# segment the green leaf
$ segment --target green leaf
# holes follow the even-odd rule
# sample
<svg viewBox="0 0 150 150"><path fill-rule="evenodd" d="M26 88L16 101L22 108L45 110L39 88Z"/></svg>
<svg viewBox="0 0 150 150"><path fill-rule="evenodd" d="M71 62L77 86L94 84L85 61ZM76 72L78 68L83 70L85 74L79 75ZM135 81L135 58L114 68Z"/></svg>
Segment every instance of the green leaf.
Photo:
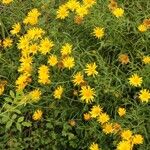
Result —
<svg viewBox="0 0 150 150"><path fill-rule="evenodd" d="M10 129L11 125L12 127L13 120L11 120L7 122L6 127L5 125L6 130Z"/></svg>
<svg viewBox="0 0 150 150"><path fill-rule="evenodd" d="M10 119L9 116L3 116L2 119L2 123L5 123Z"/></svg>
<svg viewBox="0 0 150 150"><path fill-rule="evenodd" d="M22 121L22 125L28 127L32 126L31 122L25 122L27 121L23 122Z"/></svg>
<svg viewBox="0 0 150 150"><path fill-rule="evenodd" d="M16 119L17 115L15 114L13 114L12 118L13 120Z"/></svg>
<svg viewBox="0 0 150 150"><path fill-rule="evenodd" d="M13 91L11 89L9 93L12 98L15 98L15 95Z"/></svg>
<svg viewBox="0 0 150 150"><path fill-rule="evenodd" d="M13 111L18 114L21 114L21 111L17 109L14 109Z"/></svg>
<svg viewBox="0 0 150 150"><path fill-rule="evenodd" d="M23 121L24 119L24 117L19 117L17 122L19 123Z"/></svg>
<svg viewBox="0 0 150 150"><path fill-rule="evenodd" d="M12 102L12 99L8 97L4 98L6 102Z"/></svg>
<svg viewBox="0 0 150 150"><path fill-rule="evenodd" d="M16 128L21 132L21 124L17 122L16 124Z"/></svg>

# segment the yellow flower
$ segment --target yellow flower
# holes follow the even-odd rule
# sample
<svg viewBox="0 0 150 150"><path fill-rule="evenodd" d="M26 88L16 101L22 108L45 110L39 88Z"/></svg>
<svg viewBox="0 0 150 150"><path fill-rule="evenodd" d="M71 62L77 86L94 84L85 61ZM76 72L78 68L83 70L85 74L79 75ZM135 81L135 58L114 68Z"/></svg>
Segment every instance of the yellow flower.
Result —
<svg viewBox="0 0 150 150"><path fill-rule="evenodd" d="M96 2L96 0L83 0L83 4L88 8L93 6Z"/></svg>
<svg viewBox="0 0 150 150"><path fill-rule="evenodd" d="M61 51L62 56L68 55L71 54L72 50L72 45L68 43L66 43L62 46Z"/></svg>
<svg viewBox="0 0 150 150"><path fill-rule="evenodd" d="M26 36L21 36L19 40L18 46L17 44L18 49L25 50L23 49L27 50L26 49L28 50L29 46L29 42L30 42L29 38Z"/></svg>
<svg viewBox="0 0 150 150"><path fill-rule="evenodd" d="M69 0L66 4L67 8L71 10L72 11L76 10L80 5L80 3L76 0Z"/></svg>
<svg viewBox="0 0 150 150"><path fill-rule="evenodd" d="M139 86L140 87L143 81L142 77L138 76L137 74L133 74L129 79L129 84L133 86L138 87Z"/></svg>
<svg viewBox="0 0 150 150"><path fill-rule="evenodd" d="M13 35L15 35L19 33L21 29L21 27L20 23L16 23L12 26L12 30L10 30L10 33Z"/></svg>
<svg viewBox="0 0 150 150"><path fill-rule="evenodd" d="M148 102L150 98L150 91L146 89L142 89L141 91L140 89L139 98L142 102Z"/></svg>
<svg viewBox="0 0 150 150"><path fill-rule="evenodd" d="M53 96L54 94L54 98L57 99L61 99L63 91L63 87L62 86L58 86L55 90Z"/></svg>
<svg viewBox="0 0 150 150"><path fill-rule="evenodd" d="M3 43L3 47L6 48L13 46L12 45L13 40L10 38L8 37L4 39L2 45Z"/></svg>
<svg viewBox="0 0 150 150"><path fill-rule="evenodd" d="M92 143L89 148L89 150L100 150L98 144L94 143Z"/></svg>
<svg viewBox="0 0 150 150"><path fill-rule="evenodd" d="M32 117L34 119L32 120L38 121L36 120L41 120L43 112L42 111L38 109L38 110L35 111Z"/></svg>
<svg viewBox="0 0 150 150"><path fill-rule="evenodd" d="M29 94L31 98L34 102L38 102L40 99L41 95L41 91L38 89L31 91Z"/></svg>
<svg viewBox="0 0 150 150"><path fill-rule="evenodd" d="M52 41L47 38L43 39L42 39L40 43L39 51L43 54L45 55L49 52L50 52L52 48L54 45L53 41Z"/></svg>
<svg viewBox="0 0 150 150"><path fill-rule="evenodd" d="M150 64L150 56L144 56L142 61L143 61L144 64Z"/></svg>
<svg viewBox="0 0 150 150"><path fill-rule="evenodd" d="M45 34L45 32L43 29L36 27L32 27L34 28L31 28L28 30L27 31L26 37L30 40L36 40L43 37L41 36Z"/></svg>
<svg viewBox="0 0 150 150"><path fill-rule="evenodd" d="M119 142L119 144L117 146L117 150L131 150L132 147L129 141L123 141Z"/></svg>
<svg viewBox="0 0 150 150"><path fill-rule="evenodd" d="M0 83L0 95L2 95L5 89L5 84L6 86L7 82L6 80L1 80Z"/></svg>
<svg viewBox="0 0 150 150"><path fill-rule="evenodd" d="M102 130L105 134L109 134L113 133L113 127L112 123L107 123L102 126L103 130Z"/></svg>
<svg viewBox="0 0 150 150"><path fill-rule="evenodd" d="M138 26L138 30L141 32L146 32L148 30L147 27L143 24L142 24Z"/></svg>
<svg viewBox="0 0 150 150"><path fill-rule="evenodd" d="M56 18L60 19L64 19L69 16L69 12L67 6L66 5L63 5L59 6L59 7L57 11L57 14Z"/></svg>
<svg viewBox="0 0 150 150"><path fill-rule="evenodd" d="M101 106L97 105L93 105L95 106L92 106L90 113L91 117L94 118L98 117L102 112L102 110Z"/></svg>
<svg viewBox="0 0 150 150"><path fill-rule="evenodd" d="M84 113L83 116L84 116L84 120L87 121L91 119L91 115L88 113Z"/></svg>
<svg viewBox="0 0 150 150"><path fill-rule="evenodd" d="M28 12L27 16L23 21L24 24L36 25L38 21L38 17L42 14L35 8L34 8Z"/></svg>
<svg viewBox="0 0 150 150"><path fill-rule="evenodd" d="M69 69L69 70L75 66L75 62L73 57L67 56L69 57L66 57L63 59L63 63L64 67Z"/></svg>
<svg viewBox="0 0 150 150"><path fill-rule="evenodd" d="M49 70L47 66L46 65L42 65L39 67L38 74L39 74L38 79L39 77L38 81L39 83L44 84L49 84L50 83L49 76Z"/></svg>
<svg viewBox="0 0 150 150"><path fill-rule="evenodd" d="M76 124L75 120L72 119L67 122L72 126L72 127L76 125Z"/></svg>
<svg viewBox="0 0 150 150"><path fill-rule="evenodd" d="M123 130L121 134L122 139L125 140L130 140L130 139L132 136L132 132L129 130Z"/></svg>
<svg viewBox="0 0 150 150"><path fill-rule="evenodd" d="M89 86L85 86L81 87L81 88L80 92L81 100L87 102L85 103L89 103L93 101L94 99L95 94L95 90Z"/></svg>
<svg viewBox="0 0 150 150"><path fill-rule="evenodd" d="M118 60L119 58L119 62L122 64L128 64L130 62L129 57L127 54L120 54Z"/></svg>
<svg viewBox="0 0 150 150"><path fill-rule="evenodd" d="M124 116L126 113L126 109L121 107L118 108L118 113L120 117Z"/></svg>
<svg viewBox="0 0 150 150"><path fill-rule="evenodd" d="M12 0L2 0L3 5L4 4L8 4L14 1Z"/></svg>
<svg viewBox="0 0 150 150"><path fill-rule="evenodd" d="M95 27L93 30L93 33L92 33L96 38L100 39L104 36L105 32L104 34L104 28L99 27Z"/></svg>
<svg viewBox="0 0 150 150"><path fill-rule="evenodd" d="M88 14L88 10L87 7L80 5L82 6L80 6L76 9L76 13L78 17L79 16L83 18L84 16Z"/></svg>
<svg viewBox="0 0 150 150"><path fill-rule="evenodd" d="M83 74L82 76L81 72L76 73L73 77L73 80L72 80L74 84L75 85L79 85L83 83L84 83Z"/></svg>
<svg viewBox="0 0 150 150"><path fill-rule="evenodd" d="M55 66L58 62L57 56L55 55L51 55L48 59L48 64L51 66Z"/></svg>
<svg viewBox="0 0 150 150"><path fill-rule="evenodd" d="M121 8L117 8L113 10L112 13L118 18L123 16L124 12L125 11Z"/></svg>
<svg viewBox="0 0 150 150"><path fill-rule="evenodd" d="M97 70L96 72L97 65L95 63L91 63L86 65L86 69L84 69L86 74L88 75L86 76L90 76L93 75L94 76L98 74Z"/></svg>
<svg viewBox="0 0 150 150"><path fill-rule="evenodd" d="M109 121L110 119L109 115L105 113L101 113L98 117L97 121L102 124L103 124Z"/></svg>
<svg viewBox="0 0 150 150"><path fill-rule="evenodd" d="M144 140L142 136L143 135L137 134L136 133L133 137L133 142L132 140L133 144L143 144L143 140Z"/></svg>
<svg viewBox="0 0 150 150"><path fill-rule="evenodd" d="M29 53L34 55L35 54L36 54L38 49L38 45L36 44L31 44L29 47Z"/></svg>

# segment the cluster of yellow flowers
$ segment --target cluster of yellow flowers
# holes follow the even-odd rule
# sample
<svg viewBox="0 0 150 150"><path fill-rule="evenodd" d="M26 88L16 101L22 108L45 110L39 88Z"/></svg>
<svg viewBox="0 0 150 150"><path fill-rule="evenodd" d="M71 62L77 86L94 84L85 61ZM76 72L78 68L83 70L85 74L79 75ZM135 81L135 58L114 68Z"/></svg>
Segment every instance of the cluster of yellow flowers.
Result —
<svg viewBox="0 0 150 150"><path fill-rule="evenodd" d="M117 0L110 0L110 4L108 6L112 13L114 15L118 18L123 16L124 14L124 8L123 10L120 6L119 8L118 5L116 1Z"/></svg>
<svg viewBox="0 0 150 150"><path fill-rule="evenodd" d="M79 20L83 21L81 20L89 13L89 9L96 3L96 0L84 0L80 3L79 1L75 0L70 0L64 4L60 6L59 7L57 11L57 18L62 19L66 19L64 18L68 17L70 12L75 12L75 18L76 22L80 22Z"/></svg>
<svg viewBox="0 0 150 150"><path fill-rule="evenodd" d="M110 118L108 114L104 112L103 111L102 107L99 105L93 105L90 111L89 112L84 114L84 120L87 121L91 119L92 118L96 119L101 125L102 129L102 131L106 134L116 134L120 136L122 140L122 141L118 143L117 148L117 150L129 150L133 149L133 146L137 144L141 144L143 143L143 139L142 135L138 134L133 134L132 131L126 129L122 129L120 125L120 124L114 122L110 120ZM124 116L126 112L125 108L119 106L118 113L120 117ZM96 143L92 143L89 148L91 150L99 150L98 144Z"/></svg>
<svg viewBox="0 0 150 150"><path fill-rule="evenodd" d="M133 74L129 79L129 84L136 87L140 87L143 81L142 77L141 77L138 75L137 74ZM150 98L150 91L147 89L141 89L139 93L139 99L143 102L148 102Z"/></svg>
<svg viewBox="0 0 150 150"><path fill-rule="evenodd" d="M138 30L141 32L146 32L149 28L150 30L150 19L145 19L142 24L141 23L138 27Z"/></svg>

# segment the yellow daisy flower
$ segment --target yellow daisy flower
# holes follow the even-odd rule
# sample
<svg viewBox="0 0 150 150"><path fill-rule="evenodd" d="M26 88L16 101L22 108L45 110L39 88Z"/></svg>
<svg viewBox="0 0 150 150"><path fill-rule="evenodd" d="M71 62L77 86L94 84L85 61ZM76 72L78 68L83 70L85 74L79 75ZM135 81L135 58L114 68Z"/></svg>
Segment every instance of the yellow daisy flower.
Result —
<svg viewBox="0 0 150 150"><path fill-rule="evenodd" d="M43 112L42 111L38 109L38 110L35 111L32 117L34 119L32 120L38 121L36 120L41 120Z"/></svg>
<svg viewBox="0 0 150 150"><path fill-rule="evenodd" d="M132 140L133 144L143 144L143 140L144 140L142 136L143 135L137 134L134 135Z"/></svg>
<svg viewBox="0 0 150 150"><path fill-rule="evenodd" d="M147 27L143 24L142 24L138 26L138 30L141 32L146 32L148 30Z"/></svg>
<svg viewBox="0 0 150 150"><path fill-rule="evenodd" d="M64 67L69 69L69 70L75 66L75 62L73 57L67 56L69 57L66 57L63 59L63 63Z"/></svg>
<svg viewBox="0 0 150 150"><path fill-rule="evenodd" d="M98 74L98 72L96 70L97 66L95 62L93 63L91 63L86 65L86 69L84 69L86 74L88 75L86 76L90 76L93 75L94 76Z"/></svg>
<svg viewBox="0 0 150 150"><path fill-rule="evenodd" d="M96 143L92 143L89 148L89 150L100 150L98 144Z"/></svg>
<svg viewBox="0 0 150 150"><path fill-rule="evenodd" d="M143 61L144 64L150 64L150 56L144 56L142 61Z"/></svg>
<svg viewBox="0 0 150 150"><path fill-rule="evenodd" d="M98 116L97 121L102 124L103 124L109 121L110 119L109 115L105 113L102 113Z"/></svg>
<svg viewBox="0 0 150 150"><path fill-rule="evenodd" d="M93 30L93 33L92 33L96 38L100 39L104 36L105 32L104 34L104 28L99 27L95 27Z"/></svg>
<svg viewBox="0 0 150 150"><path fill-rule="evenodd" d="M139 98L142 102L148 102L150 98L150 91L146 89L142 89L141 91L140 89Z"/></svg>
<svg viewBox="0 0 150 150"><path fill-rule="evenodd" d="M122 141L118 143L117 148L116 150L131 150L132 147L129 141Z"/></svg>
<svg viewBox="0 0 150 150"><path fill-rule="evenodd" d="M89 86L85 86L81 87L81 88L80 92L81 100L87 102L85 103L89 103L93 101L94 99L95 94L95 90Z"/></svg>
<svg viewBox="0 0 150 150"><path fill-rule="evenodd" d="M8 37L4 39L2 43L4 48L8 48L12 46L13 40L10 38Z"/></svg>
<svg viewBox="0 0 150 150"><path fill-rule="evenodd" d="M55 94L53 94L55 99L61 99L63 91L64 90L62 86L58 86L55 90L54 93Z"/></svg>
<svg viewBox="0 0 150 150"><path fill-rule="evenodd" d="M100 105L96 105L92 106L90 113L91 117L91 118L95 118L99 116L102 112L102 109Z"/></svg>
<svg viewBox="0 0 150 150"><path fill-rule="evenodd" d="M48 64L51 66L55 66L58 62L57 56L55 55L51 55L48 59Z"/></svg>
<svg viewBox="0 0 150 150"><path fill-rule="evenodd" d="M133 86L138 87L139 86L140 87L143 81L142 77L138 76L137 74L133 74L129 79L129 84Z"/></svg>
<svg viewBox="0 0 150 150"><path fill-rule="evenodd" d="M124 130L121 132L121 136L123 140L130 140L130 139L132 136L132 132L129 130Z"/></svg>
<svg viewBox="0 0 150 150"><path fill-rule="evenodd" d="M118 18L123 16L124 14L124 10L121 8L117 8L113 10L112 13Z"/></svg>
<svg viewBox="0 0 150 150"><path fill-rule="evenodd" d="M121 107L118 108L118 113L120 117L124 116L126 113L126 109Z"/></svg>
<svg viewBox="0 0 150 150"><path fill-rule="evenodd" d="M73 77L73 80L71 81L75 84L73 85L79 85L83 83L84 83L84 79L82 78L84 78L81 72L76 73Z"/></svg>

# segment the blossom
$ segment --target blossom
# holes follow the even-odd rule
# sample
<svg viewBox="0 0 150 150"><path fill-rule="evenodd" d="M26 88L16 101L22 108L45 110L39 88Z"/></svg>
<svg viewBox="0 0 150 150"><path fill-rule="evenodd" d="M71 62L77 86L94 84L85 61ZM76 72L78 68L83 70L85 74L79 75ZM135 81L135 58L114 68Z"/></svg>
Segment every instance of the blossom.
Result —
<svg viewBox="0 0 150 150"><path fill-rule="evenodd" d="M121 132L121 136L123 140L129 140L132 136L132 132L129 130L124 130Z"/></svg>
<svg viewBox="0 0 150 150"><path fill-rule="evenodd" d="M96 27L93 29L93 33L92 33L96 38L100 39L104 36L105 32L104 34L104 28L100 27Z"/></svg>
<svg viewBox="0 0 150 150"><path fill-rule="evenodd" d="M42 65L39 67L38 74L38 79L39 77L38 81L39 83L44 84L49 84L50 82L49 75L49 71L48 66L44 65Z"/></svg>
<svg viewBox="0 0 150 150"><path fill-rule="evenodd" d="M131 146L132 147L129 141L122 141L118 143L117 148L116 150L131 150Z"/></svg>
<svg viewBox="0 0 150 150"><path fill-rule="evenodd" d="M136 134L134 135L132 140L133 144L143 144L143 139L142 135L138 134Z"/></svg>
<svg viewBox="0 0 150 150"><path fill-rule="evenodd" d="M83 74L82 76L81 72L76 73L73 77L73 80L71 81L75 84L73 85L79 85L83 83L84 83Z"/></svg>
<svg viewBox="0 0 150 150"><path fill-rule="evenodd" d="M37 109L34 113L32 117L34 119L32 120L38 121L36 120L41 120L43 112L41 110Z"/></svg>
<svg viewBox="0 0 150 150"><path fill-rule="evenodd" d="M113 133L113 127L112 123L108 123L110 122L107 123L102 126L102 130L105 134L109 134Z"/></svg>
<svg viewBox="0 0 150 150"><path fill-rule="evenodd" d="M142 77L138 76L137 74L133 74L129 79L129 84L136 87L141 86L141 85L143 81Z"/></svg>
<svg viewBox="0 0 150 150"><path fill-rule="evenodd" d="M73 11L77 9L80 5L80 3L76 0L70 0L66 3L66 7L70 10Z"/></svg>
<svg viewBox="0 0 150 150"><path fill-rule="evenodd" d="M125 11L121 8L117 8L113 10L112 13L118 18L123 16L124 12Z"/></svg>
<svg viewBox="0 0 150 150"><path fill-rule="evenodd" d="M41 91L38 89L36 89L32 91L29 93L29 95L34 102L38 102L40 100L41 96Z"/></svg>
<svg viewBox="0 0 150 150"><path fill-rule="evenodd" d="M89 86L82 86L80 92L81 100L87 102L85 103L89 103L93 101L94 99L95 94L95 90Z"/></svg>
<svg viewBox="0 0 150 150"><path fill-rule="evenodd" d="M12 26L12 30L10 30L10 33L13 35L15 35L19 33L21 29L21 27L20 23L16 23Z"/></svg>
<svg viewBox="0 0 150 150"><path fill-rule="evenodd" d="M144 56L142 60L144 64L150 64L150 56Z"/></svg>
<svg viewBox="0 0 150 150"><path fill-rule="evenodd" d="M120 117L124 116L126 113L126 109L121 107L118 108L118 113Z"/></svg>
<svg viewBox="0 0 150 150"><path fill-rule="evenodd" d="M86 74L88 75L86 76L90 76L93 75L94 76L98 74L97 70L96 72L97 65L94 63L96 62L88 64L87 64L85 69L84 69Z"/></svg>
<svg viewBox="0 0 150 150"><path fill-rule="evenodd" d="M81 5L76 9L76 13L78 17L79 16L83 18L84 16L88 14L88 11L87 7L83 6L85 5Z"/></svg>
<svg viewBox="0 0 150 150"><path fill-rule="evenodd" d="M72 50L72 45L68 43L66 43L62 46L61 51L62 56L68 55L71 54Z"/></svg>
<svg viewBox="0 0 150 150"><path fill-rule="evenodd" d="M92 106L90 113L91 117L91 118L95 118L99 116L102 112L102 109L100 105L96 105Z"/></svg>
<svg viewBox="0 0 150 150"><path fill-rule="evenodd" d="M58 86L55 90L54 93L55 94L53 94L55 99L61 99L63 91L64 90L62 86Z"/></svg>
<svg viewBox="0 0 150 150"><path fill-rule="evenodd" d="M69 69L69 70L75 66L75 62L73 57L69 56L67 57L65 57L62 62L63 62L63 65L64 67Z"/></svg>
<svg viewBox="0 0 150 150"><path fill-rule="evenodd" d="M14 1L12 0L2 0L2 3L5 4L9 4Z"/></svg>
<svg viewBox="0 0 150 150"><path fill-rule="evenodd" d="M46 55L47 53L51 51L51 50L54 45L53 41L49 40L51 39L46 38L44 39L42 39L40 43L39 50L42 54Z"/></svg>
<svg viewBox="0 0 150 150"><path fill-rule="evenodd" d="M110 119L109 115L105 113L102 113L98 116L97 121L102 124L103 124L109 121Z"/></svg>
<svg viewBox="0 0 150 150"><path fill-rule="evenodd" d="M8 37L4 39L2 43L4 48L8 48L12 46L12 44L13 40L10 38Z"/></svg>
<svg viewBox="0 0 150 150"><path fill-rule="evenodd" d="M100 150L98 144L96 143L92 143L89 148L89 150Z"/></svg>
<svg viewBox="0 0 150 150"><path fill-rule="evenodd" d="M141 32L146 32L148 30L147 27L143 24L142 24L138 26L138 30Z"/></svg>
<svg viewBox="0 0 150 150"><path fill-rule="evenodd" d="M87 121L91 119L91 115L88 113L84 113L83 116L85 121Z"/></svg>
<svg viewBox="0 0 150 150"><path fill-rule="evenodd" d="M130 62L128 54L120 54L118 58L120 63L123 64L128 64Z"/></svg>
<svg viewBox="0 0 150 150"><path fill-rule="evenodd" d="M55 55L51 55L48 59L48 64L51 66L55 66L58 62L57 56Z"/></svg>
<svg viewBox="0 0 150 150"><path fill-rule="evenodd" d="M34 8L28 12L27 16L23 21L24 24L36 25L38 21L38 17L42 14L35 8Z"/></svg>
<svg viewBox="0 0 150 150"><path fill-rule="evenodd" d="M59 7L57 11L57 17L56 18L60 19L64 19L69 16L69 13L68 9L66 5L63 5L59 6Z"/></svg>
<svg viewBox="0 0 150 150"><path fill-rule="evenodd" d="M143 90L140 90L139 94L139 98L141 101L142 102L148 102L150 98L150 91L146 89L141 89Z"/></svg>

